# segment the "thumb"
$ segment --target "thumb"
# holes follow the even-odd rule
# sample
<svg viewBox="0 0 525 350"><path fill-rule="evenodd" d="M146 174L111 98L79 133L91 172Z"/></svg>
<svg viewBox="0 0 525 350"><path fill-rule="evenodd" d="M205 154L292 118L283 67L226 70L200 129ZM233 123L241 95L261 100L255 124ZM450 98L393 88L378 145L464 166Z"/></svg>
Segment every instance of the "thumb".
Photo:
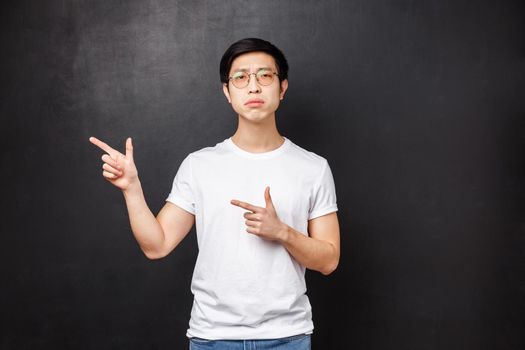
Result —
<svg viewBox="0 0 525 350"><path fill-rule="evenodd" d="M265 190L265 200L267 209L269 207L273 208L273 204L272 199L270 193L270 188L268 185Z"/></svg>
<svg viewBox="0 0 525 350"><path fill-rule="evenodd" d="M134 159L133 158L133 148L132 141L131 137L128 137L126 141L126 158Z"/></svg>

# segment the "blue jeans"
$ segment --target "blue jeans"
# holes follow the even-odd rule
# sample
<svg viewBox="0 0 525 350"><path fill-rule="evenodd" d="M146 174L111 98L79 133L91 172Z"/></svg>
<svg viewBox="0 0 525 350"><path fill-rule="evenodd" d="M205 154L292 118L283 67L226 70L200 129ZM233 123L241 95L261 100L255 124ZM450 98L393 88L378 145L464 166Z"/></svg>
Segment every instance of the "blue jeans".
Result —
<svg viewBox="0 0 525 350"><path fill-rule="evenodd" d="M311 334L301 334L283 338L271 339L239 340L209 340L195 337L189 338L190 350L270 350L311 350Z"/></svg>

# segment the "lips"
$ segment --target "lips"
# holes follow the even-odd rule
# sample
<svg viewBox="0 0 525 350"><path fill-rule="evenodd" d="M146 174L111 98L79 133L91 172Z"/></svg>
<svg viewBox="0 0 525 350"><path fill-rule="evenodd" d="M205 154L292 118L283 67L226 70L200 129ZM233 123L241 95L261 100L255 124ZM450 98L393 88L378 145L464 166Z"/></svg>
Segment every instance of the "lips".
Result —
<svg viewBox="0 0 525 350"><path fill-rule="evenodd" d="M264 104L264 100L260 99L251 99L246 102L245 101L245 105L260 105Z"/></svg>

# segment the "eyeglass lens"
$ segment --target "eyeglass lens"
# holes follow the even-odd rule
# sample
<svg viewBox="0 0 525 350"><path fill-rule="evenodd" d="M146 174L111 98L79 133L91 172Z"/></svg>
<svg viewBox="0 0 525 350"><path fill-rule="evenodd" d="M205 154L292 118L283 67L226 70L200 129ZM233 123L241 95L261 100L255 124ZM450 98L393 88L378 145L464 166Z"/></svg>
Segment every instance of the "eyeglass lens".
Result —
<svg viewBox="0 0 525 350"><path fill-rule="evenodd" d="M233 85L239 88L243 88L247 86L252 74L246 72L240 71L233 74L231 78ZM264 86L269 85L273 82L274 76L273 72L265 69L261 69L255 74L257 80L259 84Z"/></svg>

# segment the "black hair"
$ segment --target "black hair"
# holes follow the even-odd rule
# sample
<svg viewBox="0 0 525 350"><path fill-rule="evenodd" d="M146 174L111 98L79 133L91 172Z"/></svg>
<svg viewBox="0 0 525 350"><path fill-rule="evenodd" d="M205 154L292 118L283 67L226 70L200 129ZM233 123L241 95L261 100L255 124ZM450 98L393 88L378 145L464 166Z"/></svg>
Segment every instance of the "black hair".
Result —
<svg viewBox="0 0 525 350"><path fill-rule="evenodd" d="M239 55L251 52L263 52L271 55L274 59L277 67L279 80L280 82L288 78L288 69L289 69L287 61L282 51L271 43L262 39L256 38L245 38L233 43L224 53L220 62L220 78L222 83L228 83L228 75L233 61Z"/></svg>

